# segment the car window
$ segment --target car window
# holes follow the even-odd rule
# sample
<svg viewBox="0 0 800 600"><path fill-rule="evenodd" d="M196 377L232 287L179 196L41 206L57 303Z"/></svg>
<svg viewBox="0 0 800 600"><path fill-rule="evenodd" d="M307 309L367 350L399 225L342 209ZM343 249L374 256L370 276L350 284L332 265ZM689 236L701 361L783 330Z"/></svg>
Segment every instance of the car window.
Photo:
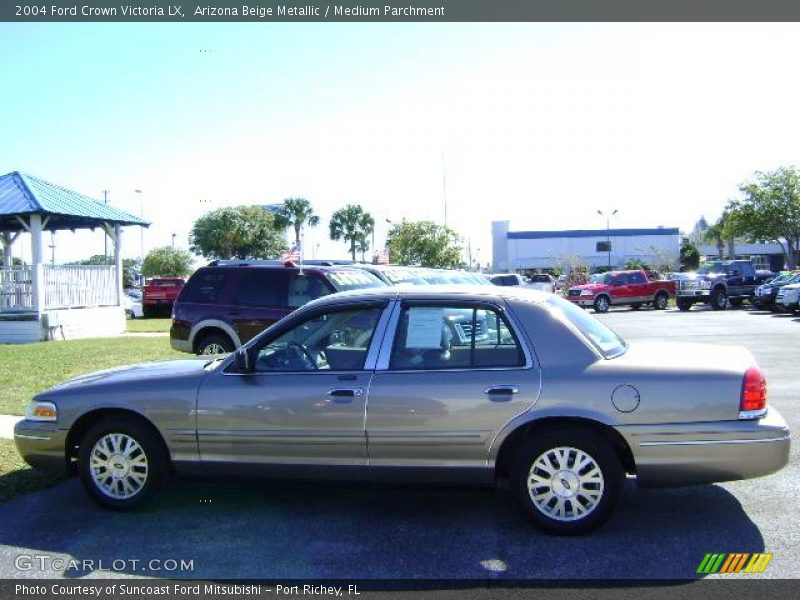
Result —
<svg viewBox="0 0 800 600"><path fill-rule="evenodd" d="M418 276L411 269L387 269L383 271L384 276L393 284L397 285L401 284L422 285L426 284L425 280Z"/></svg>
<svg viewBox="0 0 800 600"><path fill-rule="evenodd" d="M639 284L648 283L643 273L638 272L628 273L628 279L629 283L634 284Z"/></svg>
<svg viewBox="0 0 800 600"><path fill-rule="evenodd" d="M256 268L250 270L244 274L236 294L235 303L244 306L273 307L287 307L287 294L288 274L282 271L270 270Z"/></svg>
<svg viewBox="0 0 800 600"><path fill-rule="evenodd" d="M524 365L525 359L520 344L503 316L496 310L478 307L431 306L405 306L400 319L390 362L390 370L427 370L493 367L518 367Z"/></svg>
<svg viewBox="0 0 800 600"><path fill-rule="evenodd" d="M327 276L338 292L351 290L385 286L386 284L372 274L362 270L352 269L347 270L335 271L327 271Z"/></svg>
<svg viewBox="0 0 800 600"><path fill-rule="evenodd" d="M290 277L288 288L288 306L295 308L302 306L310 301L330 293L330 291L321 280L318 276L306 274L295 274Z"/></svg>
<svg viewBox="0 0 800 600"><path fill-rule="evenodd" d="M316 315L302 322L269 343L259 350L255 365L255 371L318 371L363 370L368 350L382 309L378 307L341 310Z"/></svg>
<svg viewBox="0 0 800 600"><path fill-rule="evenodd" d="M220 270L200 270L194 274L183 288L180 297L180 301L184 302L201 303L212 303L216 301L228 277L228 273Z"/></svg>
<svg viewBox="0 0 800 600"><path fill-rule="evenodd" d="M584 310L558 296L552 295L546 301L555 315L573 326L603 355L607 358L613 358L622 354L627 350L627 343L612 330Z"/></svg>

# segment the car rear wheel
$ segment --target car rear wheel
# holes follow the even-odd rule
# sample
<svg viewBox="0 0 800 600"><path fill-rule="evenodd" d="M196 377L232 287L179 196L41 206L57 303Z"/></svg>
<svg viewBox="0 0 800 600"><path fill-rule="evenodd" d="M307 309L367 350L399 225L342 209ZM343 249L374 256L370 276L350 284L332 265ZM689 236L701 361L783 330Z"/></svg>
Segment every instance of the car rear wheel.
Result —
<svg viewBox="0 0 800 600"><path fill-rule="evenodd" d="M163 482L168 471L168 455L160 438L151 428L137 420L129 417L121 416L102 419L87 431L80 444L78 461L80 478L89 495L100 505L114 510L128 510L142 505L154 496Z"/></svg>
<svg viewBox="0 0 800 600"><path fill-rule="evenodd" d="M666 309L669 301L669 297L667 293L663 292L658 292L654 298L653 305L654 309L658 310L662 310Z"/></svg>
<svg viewBox="0 0 800 600"><path fill-rule="evenodd" d="M605 523L613 512L620 497L624 479L624 474L615 452L603 439L592 431L577 427L565 427L545 433L535 434L523 442L518 450L511 474L513 490L523 509L536 527L549 534L562 535L578 535L590 532Z"/></svg>
<svg viewBox="0 0 800 600"><path fill-rule="evenodd" d="M710 302L712 309L717 310L724 310L728 307L729 301L727 294L725 290L720 288L716 288L712 293L710 298Z"/></svg>
<svg viewBox="0 0 800 600"><path fill-rule="evenodd" d="M605 313L609 311L610 305L610 299L604 295L600 295L595 299L594 304L594 310L598 313Z"/></svg>
<svg viewBox="0 0 800 600"><path fill-rule="evenodd" d="M235 345L229 337L223 334L214 333L203 336L196 345L196 353L199 355L212 355L230 353L235 349Z"/></svg>

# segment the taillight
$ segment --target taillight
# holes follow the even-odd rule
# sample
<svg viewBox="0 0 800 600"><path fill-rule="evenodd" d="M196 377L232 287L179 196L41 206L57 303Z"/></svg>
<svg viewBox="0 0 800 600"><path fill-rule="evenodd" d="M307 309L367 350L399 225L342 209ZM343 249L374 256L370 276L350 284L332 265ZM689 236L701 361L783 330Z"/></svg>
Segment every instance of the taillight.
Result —
<svg viewBox="0 0 800 600"><path fill-rule="evenodd" d="M745 419L750 418L759 418L766 413L767 401L767 389L766 380L763 373L759 367L751 366L745 373L742 385L740 401L740 411L739 418Z"/></svg>

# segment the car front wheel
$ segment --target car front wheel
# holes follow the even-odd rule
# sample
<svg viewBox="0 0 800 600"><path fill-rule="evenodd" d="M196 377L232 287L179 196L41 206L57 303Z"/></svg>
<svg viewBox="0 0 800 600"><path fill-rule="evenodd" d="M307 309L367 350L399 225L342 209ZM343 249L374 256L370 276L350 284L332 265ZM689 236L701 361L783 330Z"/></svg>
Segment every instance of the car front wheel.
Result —
<svg viewBox="0 0 800 600"><path fill-rule="evenodd" d="M80 478L89 495L101 506L117 510L128 510L139 506L152 498L162 483L168 470L168 456L159 435L145 424L130 417L120 416L102 419L88 430L81 441L78 460Z"/></svg>
<svg viewBox="0 0 800 600"><path fill-rule="evenodd" d="M605 313L609 311L610 305L610 301L608 297L604 295L601 295L596 298L594 302L594 308L595 312L600 313Z"/></svg>
<svg viewBox="0 0 800 600"><path fill-rule="evenodd" d="M520 445L512 471L512 485L519 502L536 527L549 534L562 535L578 535L587 533L601 526L613 513L622 491L624 474L615 452L603 439L593 432L579 428L564 428L541 434L535 434Z"/></svg>

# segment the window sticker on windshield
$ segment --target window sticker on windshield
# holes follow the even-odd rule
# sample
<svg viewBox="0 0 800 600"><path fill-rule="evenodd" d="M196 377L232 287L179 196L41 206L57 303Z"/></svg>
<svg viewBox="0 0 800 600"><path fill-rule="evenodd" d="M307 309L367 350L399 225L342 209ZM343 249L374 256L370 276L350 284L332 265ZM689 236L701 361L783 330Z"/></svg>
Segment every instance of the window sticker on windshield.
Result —
<svg viewBox="0 0 800 600"><path fill-rule="evenodd" d="M431 349L437 349L441 347L444 309L440 308L413 308L409 310L406 344L406 348Z"/></svg>

